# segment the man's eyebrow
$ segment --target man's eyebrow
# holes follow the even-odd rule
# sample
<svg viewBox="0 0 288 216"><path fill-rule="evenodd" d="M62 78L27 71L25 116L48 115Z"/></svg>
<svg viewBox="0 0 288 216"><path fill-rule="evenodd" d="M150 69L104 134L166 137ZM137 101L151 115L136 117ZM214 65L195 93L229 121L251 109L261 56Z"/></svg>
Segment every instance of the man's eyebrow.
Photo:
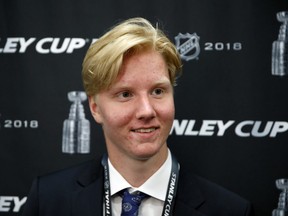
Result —
<svg viewBox="0 0 288 216"><path fill-rule="evenodd" d="M159 85L164 84L171 84L171 81L170 80L165 78L166 79L161 79L155 82L155 84Z"/></svg>
<svg viewBox="0 0 288 216"><path fill-rule="evenodd" d="M166 78L162 78L154 82L151 83L157 85L166 84L171 84L171 83L170 79ZM111 86L113 87L117 87L118 89L118 87L122 88L123 86L123 88L131 86L131 84L129 83L124 82L120 82Z"/></svg>

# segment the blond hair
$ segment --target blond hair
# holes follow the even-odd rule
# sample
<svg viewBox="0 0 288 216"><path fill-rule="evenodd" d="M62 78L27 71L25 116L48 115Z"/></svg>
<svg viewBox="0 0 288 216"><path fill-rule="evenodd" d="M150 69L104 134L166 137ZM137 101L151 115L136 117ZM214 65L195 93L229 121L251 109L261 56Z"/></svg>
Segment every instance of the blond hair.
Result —
<svg viewBox="0 0 288 216"><path fill-rule="evenodd" d="M116 79L122 65L124 57L129 54L130 55L148 49L152 49L158 52L163 56L168 68L171 84L175 86L176 79L179 75L181 70L181 59L174 44L168 39L162 31L157 28L154 28L150 22L142 18L131 18L117 25L101 37L94 43L90 47L87 52L82 65L82 75L84 88L88 96L94 96L102 90L109 88Z"/></svg>

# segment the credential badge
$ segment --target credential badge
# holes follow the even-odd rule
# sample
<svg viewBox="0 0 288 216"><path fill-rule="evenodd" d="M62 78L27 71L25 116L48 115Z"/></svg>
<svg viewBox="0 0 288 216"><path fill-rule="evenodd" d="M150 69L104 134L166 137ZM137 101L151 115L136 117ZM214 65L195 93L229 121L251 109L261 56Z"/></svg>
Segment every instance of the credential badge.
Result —
<svg viewBox="0 0 288 216"><path fill-rule="evenodd" d="M179 33L175 38L176 47L180 55L182 60L189 61L195 59L199 56L200 52L200 48L199 41L200 37L195 33L191 34L187 33L185 34Z"/></svg>

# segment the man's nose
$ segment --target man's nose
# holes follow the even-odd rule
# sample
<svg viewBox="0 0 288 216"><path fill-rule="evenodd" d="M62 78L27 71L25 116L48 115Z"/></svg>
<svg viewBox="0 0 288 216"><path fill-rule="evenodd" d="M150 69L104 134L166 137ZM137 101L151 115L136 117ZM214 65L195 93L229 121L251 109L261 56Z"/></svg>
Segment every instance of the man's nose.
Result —
<svg viewBox="0 0 288 216"><path fill-rule="evenodd" d="M145 119L154 118L156 114L153 104L153 99L149 98L149 96L141 96L137 102L136 107L137 105L136 113L136 117L139 119Z"/></svg>

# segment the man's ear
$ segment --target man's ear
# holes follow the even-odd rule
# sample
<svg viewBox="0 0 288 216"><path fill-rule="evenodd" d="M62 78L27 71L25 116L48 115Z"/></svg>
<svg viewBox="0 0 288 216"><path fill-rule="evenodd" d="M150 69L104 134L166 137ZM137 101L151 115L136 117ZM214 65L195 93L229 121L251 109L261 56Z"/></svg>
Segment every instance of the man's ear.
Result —
<svg viewBox="0 0 288 216"><path fill-rule="evenodd" d="M88 98L90 110L93 117L97 123L101 124L102 122L102 117L101 112L98 105L96 101L96 96L89 96Z"/></svg>

